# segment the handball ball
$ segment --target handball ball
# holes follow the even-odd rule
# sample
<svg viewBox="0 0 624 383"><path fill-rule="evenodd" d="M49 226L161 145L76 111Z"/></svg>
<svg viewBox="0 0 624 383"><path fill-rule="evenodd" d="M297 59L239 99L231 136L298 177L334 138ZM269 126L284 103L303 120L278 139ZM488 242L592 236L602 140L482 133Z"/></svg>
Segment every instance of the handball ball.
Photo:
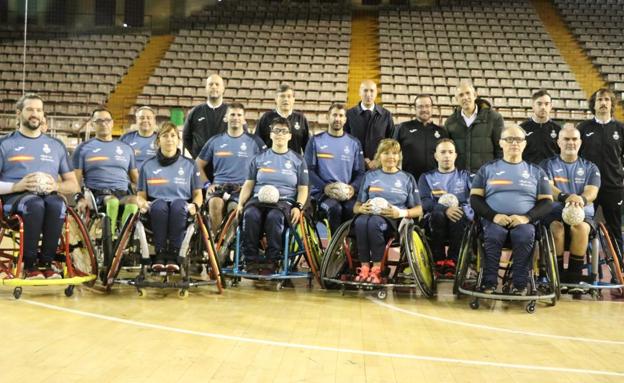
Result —
<svg viewBox="0 0 624 383"><path fill-rule="evenodd" d="M446 193L439 198L438 203L444 206L449 207L457 207L459 206L459 202L457 198L454 194L448 193Z"/></svg>
<svg viewBox="0 0 624 383"><path fill-rule="evenodd" d="M259 189L258 196L259 201L263 203L269 203L271 204L279 202L279 190L275 186L269 185L264 185Z"/></svg>
<svg viewBox="0 0 624 383"><path fill-rule="evenodd" d="M576 225L584 221L585 217L585 213L583 208L576 206L568 205L563 208L562 213L562 218L565 223L571 226Z"/></svg>
<svg viewBox="0 0 624 383"><path fill-rule="evenodd" d="M51 176L46 173L40 172L36 172L35 175L37 181L37 185L34 192L37 194L49 194L52 189L52 182L54 182Z"/></svg>
<svg viewBox="0 0 624 383"><path fill-rule="evenodd" d="M343 202L348 200L350 196L351 189L349 185L341 182L336 182L329 190L330 192L328 196L333 199Z"/></svg>
<svg viewBox="0 0 624 383"><path fill-rule="evenodd" d="M374 215L375 214L380 214L382 209L383 209L389 206L388 201L381 197L376 197L368 201L372 206Z"/></svg>

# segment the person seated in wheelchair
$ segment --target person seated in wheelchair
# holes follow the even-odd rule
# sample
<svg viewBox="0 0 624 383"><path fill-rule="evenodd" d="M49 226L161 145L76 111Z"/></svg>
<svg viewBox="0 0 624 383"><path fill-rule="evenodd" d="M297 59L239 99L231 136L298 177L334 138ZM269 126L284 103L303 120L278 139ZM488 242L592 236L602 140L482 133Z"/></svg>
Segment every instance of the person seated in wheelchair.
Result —
<svg viewBox="0 0 624 383"><path fill-rule="evenodd" d="M78 183L70 165L66 147L61 141L43 134L40 129L43 116L43 99L36 94L27 93L18 100L16 107L18 130L0 138L0 192L3 204L3 216L7 217L16 214L22 216L24 232L22 238L25 279L59 279L63 277L53 267L53 263L62 231L67 209L65 201L61 194L72 194L79 191ZM38 247L40 237L42 243L40 253Z"/></svg>
<svg viewBox="0 0 624 383"><path fill-rule="evenodd" d="M499 143L503 150L503 158L491 161L482 166L473 179L470 203L476 214L482 218L481 222L483 227L485 255L481 288L484 293L492 293L497 289L499 264L503 247L508 237L511 241L513 260L511 268L512 276L512 295L522 295L526 293L531 256L535 237L535 224L550 212L552 203L551 187L547 176L541 168L522 160L522 153L526 145L526 132L517 125L503 129Z"/></svg>
<svg viewBox="0 0 624 383"><path fill-rule="evenodd" d="M239 103L233 103L228 106L226 113L227 131L217 135L208 140L200 152L196 162L200 172L200 178L206 188L206 200L210 217L211 231L215 235L227 210L225 205L229 202L237 203L241 187L247 176L251 159L267 147L258 136L250 134L244 131L245 122L245 110L243 105Z"/></svg>
<svg viewBox="0 0 624 383"><path fill-rule="evenodd" d="M138 203L142 212L148 212L148 216L153 235L153 242L156 253L152 265L152 270L156 272L166 271L171 272L179 272L178 256L187 226L188 217L197 214L203 201L202 190L199 178L199 172L195 163L191 160L182 156L179 147L180 140L176 126L170 122L165 122L161 127L157 135L155 143L158 148L156 156L146 161L141 168L138 185Z"/></svg>
<svg viewBox="0 0 624 383"><path fill-rule="evenodd" d="M114 123L111 112L103 108L96 108L92 113L91 122L95 130L95 137L80 144L76 149L73 155L73 166L78 181L88 188L95 198L96 206L89 206L89 199L82 193L75 194L76 210L82 214L87 208L95 209L103 207L110 220L112 236L116 236L117 220L120 204L124 206L122 216L122 226L128 217L137 211L136 198L129 189L131 184L136 185L138 178L138 173L135 162L135 157L133 147L112 137Z"/></svg>
<svg viewBox="0 0 624 383"><path fill-rule="evenodd" d="M384 255L386 243L397 230L399 222L402 218L418 218L422 216L422 209L416 181L411 174L400 170L400 166L402 159L400 144L394 139L383 139L378 146L374 161L380 164L380 168L368 171L365 175L359 190L357 201L354 207L354 212L357 216L354 223L358 257L362 264L354 281L378 284L382 282L381 262Z"/></svg>
<svg viewBox="0 0 624 383"><path fill-rule="evenodd" d="M455 167L455 161L457 157L454 141L444 138L437 142L434 156L438 164L438 168L422 174L419 180L419 190L425 217L425 226L429 238L435 264L435 272L437 276L443 275L450 278L454 276L457 259L463 234L467 225L473 218L473 213L469 203L469 197L471 185L470 174L464 170L460 170ZM445 242L448 242L448 252L445 251Z"/></svg>
<svg viewBox="0 0 624 383"><path fill-rule="evenodd" d="M334 233L340 224L352 218L353 214L353 208L359 185L364 175L365 167L363 153L360 142L354 137L344 132L344 126L346 122L346 107L342 104L333 104L329 110L329 126L327 131L311 137L306 146L304 155L309 171L311 186L311 194L328 219L330 231Z"/></svg>
<svg viewBox="0 0 624 383"><path fill-rule="evenodd" d="M597 197L601 182L600 173L596 165L589 161L579 157L578 153L582 143L581 135L578 129L570 124L560 130L557 143L560 149L560 155L544 160L540 165L545 171L551 181L553 198L557 201L553 205L553 209L545 220L549 226L554 238L560 278L563 283L593 282L589 276L583 278L582 271L590 235L594 227L593 217L595 212L593 202ZM578 223L571 225L566 224L561 214L566 206L566 221L568 212L572 213L577 209L577 217L573 217ZM567 242L569 246L570 256L567 270L564 270L564 261L563 256ZM584 213L584 219L580 216Z"/></svg>
<svg viewBox="0 0 624 383"><path fill-rule="evenodd" d="M241 251L247 272L252 273L261 270L271 273L277 269L283 248L283 234L287 224L294 226L299 222L308 194L308 170L302 156L288 148L292 128L288 119L277 116L270 125L271 148L255 156L251 162L248 176L241 190L237 213L242 214ZM267 247L264 258L260 259L259 244L263 230L267 235Z"/></svg>

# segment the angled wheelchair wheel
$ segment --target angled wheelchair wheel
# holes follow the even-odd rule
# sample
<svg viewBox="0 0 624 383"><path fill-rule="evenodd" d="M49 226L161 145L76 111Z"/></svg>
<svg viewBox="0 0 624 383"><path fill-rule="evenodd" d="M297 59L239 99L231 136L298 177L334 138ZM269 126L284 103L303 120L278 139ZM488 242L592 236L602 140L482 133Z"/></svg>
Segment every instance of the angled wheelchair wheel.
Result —
<svg viewBox="0 0 624 383"><path fill-rule="evenodd" d="M221 267L227 266L231 262L230 257L230 253L236 241L236 230L239 224L239 218L235 209L227 216L220 228L215 240L215 248L218 261Z"/></svg>
<svg viewBox="0 0 624 383"><path fill-rule="evenodd" d="M320 285L320 280L319 271L322 258L322 247L320 242L320 238L312 220L308 219L304 215L297 226L297 232L303 244L306 255L306 260L309 265L312 272Z"/></svg>
<svg viewBox="0 0 624 383"><path fill-rule="evenodd" d="M554 292L555 298L551 300L551 304L554 306L559 299L561 294L559 274L556 257L556 252L554 244L554 239L551 232L544 226L541 226L540 253L540 257L542 257L544 262L543 264L546 274L549 292Z"/></svg>
<svg viewBox="0 0 624 383"><path fill-rule="evenodd" d="M101 239L102 243L102 249L104 260L104 265L110 265L113 257L113 242L110 217L104 216L102 219L102 235Z"/></svg>
<svg viewBox="0 0 624 383"><path fill-rule="evenodd" d="M624 285L624 278L616 250L610 237L609 233L604 224L600 223L599 226L599 235L601 248L603 253L604 261L608 268L611 275L611 283L620 285ZM622 288L620 288L620 295L622 295Z"/></svg>
<svg viewBox="0 0 624 383"><path fill-rule="evenodd" d="M107 276L104 282L107 292L111 289L115 279L118 275L121 267L123 257L127 247L128 246L134 232L134 229L140 216L139 212L133 214L130 218L128 218L122 230L117 242L110 265L107 272Z"/></svg>
<svg viewBox="0 0 624 383"><path fill-rule="evenodd" d="M472 260L473 240L473 223L464 231L458 256L456 272L453 285L453 294L459 297L459 287L463 285L466 279L469 267Z"/></svg>
<svg viewBox="0 0 624 383"><path fill-rule="evenodd" d="M77 276L98 275L98 266L94 247L88 232L82 220L76 212L72 209L68 207L66 221L69 229L67 237L64 239L67 241L73 274ZM90 288L95 284L96 278L86 283Z"/></svg>
<svg viewBox="0 0 624 383"><path fill-rule="evenodd" d="M223 291L225 285L223 282L221 271L221 266L218 259L218 254L214 245L214 243L203 218L200 214L196 219L200 237L201 235L201 241L203 245L203 250L207 251L208 257L209 273L212 279L215 280L219 294Z"/></svg>
<svg viewBox="0 0 624 383"><path fill-rule="evenodd" d="M401 241L402 243L401 249L407 259L411 269L415 276L415 280L424 296L431 297L436 293L436 283L434 275L432 254L426 241L423 231L413 223L409 223L403 230Z"/></svg>
<svg viewBox="0 0 624 383"><path fill-rule="evenodd" d="M341 280L343 274L349 271L349 261L348 257L352 254L355 254L355 243L349 236L349 231L353 220L349 220L341 225L334 234L322 258L320 270L320 281L322 289L329 289L340 288L342 284L330 280Z"/></svg>

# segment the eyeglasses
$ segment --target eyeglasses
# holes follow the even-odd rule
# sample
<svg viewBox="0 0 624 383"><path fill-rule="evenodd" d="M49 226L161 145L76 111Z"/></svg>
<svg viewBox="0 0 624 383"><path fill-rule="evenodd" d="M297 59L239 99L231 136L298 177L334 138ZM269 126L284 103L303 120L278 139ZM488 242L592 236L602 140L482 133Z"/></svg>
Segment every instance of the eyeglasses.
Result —
<svg viewBox="0 0 624 383"><path fill-rule="evenodd" d="M113 120L111 119L96 119L98 120L93 120L93 123L98 124L109 124L113 122Z"/></svg>
<svg viewBox="0 0 624 383"><path fill-rule="evenodd" d="M509 144L513 144L514 143L519 144L525 141L525 138L523 137L505 137L500 139Z"/></svg>
<svg viewBox="0 0 624 383"><path fill-rule="evenodd" d="M275 129L270 132L276 135L286 135L290 133L290 130L288 129Z"/></svg>

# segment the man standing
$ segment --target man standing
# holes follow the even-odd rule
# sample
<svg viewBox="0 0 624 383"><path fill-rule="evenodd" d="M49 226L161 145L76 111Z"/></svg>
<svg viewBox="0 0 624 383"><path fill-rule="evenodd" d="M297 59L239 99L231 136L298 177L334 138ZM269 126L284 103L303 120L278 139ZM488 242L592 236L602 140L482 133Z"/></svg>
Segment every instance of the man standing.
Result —
<svg viewBox="0 0 624 383"><path fill-rule="evenodd" d="M148 106L140 106L135 113L136 123L139 128L135 131L129 132L123 135L120 139L120 141L125 143L132 147L134 151L136 164L136 168L140 170L141 166L145 160L156 155L155 139L157 135L155 131L156 128L155 115L154 111Z"/></svg>
<svg viewBox="0 0 624 383"><path fill-rule="evenodd" d="M226 130L225 115L227 109L227 105L223 103L223 95L225 90L223 78L216 74L211 74L206 81L206 90L208 97L207 102L194 107L189 113L185 122L183 132L183 147L188 150L192 157L196 158L204 145L211 137Z"/></svg>
<svg viewBox="0 0 624 383"><path fill-rule="evenodd" d="M543 161L559 154L559 148L557 144L557 139L561 126L549 118L552 108L551 97L547 91L543 90L539 90L532 95L533 105L532 103L533 114L531 117L519 125L527 132L527 145L523 155L523 160L536 164L540 164Z"/></svg>
<svg viewBox="0 0 624 383"><path fill-rule="evenodd" d="M66 213L66 204L60 194L69 194L78 192L79 188L75 175L71 170L66 148L60 141L41 133L40 126L43 116L43 99L35 94L29 93L22 96L16 104L16 113L19 126L18 130L0 138L0 192L4 206L3 214L19 214L23 220L24 232L22 236L25 279L58 279L62 278L58 271L53 269L52 265L57 249ZM37 249L41 236L41 250ZM18 274L23 266L18 265Z"/></svg>
<svg viewBox="0 0 624 383"><path fill-rule="evenodd" d="M365 161L367 169L373 168L377 168L380 164L374 164L373 160L380 141L385 138L391 138L394 130L394 124L391 113L386 109L374 103L377 93L377 87L374 81L370 80L365 80L361 83L359 91L362 102L347 111L347 122L345 126L345 131L358 139L362 146Z"/></svg>
<svg viewBox="0 0 624 383"><path fill-rule="evenodd" d="M403 170L412 174L417 181L422 174L436 168L436 162L434 155L438 141L442 138L448 138L448 134L444 128L433 123L432 118L433 101L431 95L417 95L415 101L416 115L416 119L400 124L395 131L395 139L400 143L403 156Z"/></svg>
<svg viewBox="0 0 624 383"><path fill-rule="evenodd" d="M624 196L624 172L623 168L624 140L624 125L612 118L616 101L615 95L609 88L601 88L592 95L589 101L590 111L594 114L594 118L583 122L578 125L583 143L580 150L580 155L598 166L601 174L601 187L595 202L596 209L601 206L607 229L622 251L621 210Z"/></svg>
<svg viewBox="0 0 624 383"><path fill-rule="evenodd" d="M273 120L278 117L286 118L290 123L292 127L292 138L288 143L288 147L298 154L302 154L309 139L309 130L308 121L302 113L293 110L295 101L294 92L293 88L287 84L281 84L276 93L276 109L264 113L258 121L255 133L263 140L267 147L271 147L272 143L270 135L271 130L270 126Z"/></svg>
<svg viewBox="0 0 624 383"><path fill-rule="evenodd" d="M319 204L319 208L327 215L331 232L335 232L339 225L353 216L353 208L360 184L365 172L364 160L360 142L352 136L344 132L343 126L347 120L345 106L341 104L333 104L329 111L329 127L327 131L312 137L308 143L304 155L308 168L312 195ZM341 200L335 199L336 192L331 189L342 187L338 184L348 185L348 198Z"/></svg>
<svg viewBox="0 0 624 383"><path fill-rule="evenodd" d="M486 101L477 97L476 91L470 82L463 81L458 85L455 96L457 102L459 106L448 118L444 124L450 138L455 142L458 154L457 167L468 170L472 173L476 172L483 164L496 158L500 158L502 153L499 145L499 141L504 124L502 116L491 108L490 104Z"/></svg>

